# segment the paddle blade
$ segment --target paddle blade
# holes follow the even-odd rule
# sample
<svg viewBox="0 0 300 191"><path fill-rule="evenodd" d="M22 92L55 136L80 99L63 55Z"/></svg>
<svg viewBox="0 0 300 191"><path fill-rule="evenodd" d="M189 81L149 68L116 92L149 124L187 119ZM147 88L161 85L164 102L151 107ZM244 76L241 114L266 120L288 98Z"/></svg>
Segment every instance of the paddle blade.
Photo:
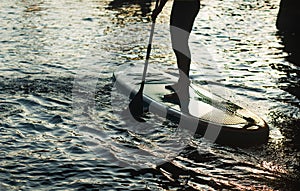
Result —
<svg viewBox="0 0 300 191"><path fill-rule="evenodd" d="M141 118L144 112L143 103L143 89L141 88L129 104L129 110L131 114L136 120L140 122L144 122L143 118L142 120Z"/></svg>

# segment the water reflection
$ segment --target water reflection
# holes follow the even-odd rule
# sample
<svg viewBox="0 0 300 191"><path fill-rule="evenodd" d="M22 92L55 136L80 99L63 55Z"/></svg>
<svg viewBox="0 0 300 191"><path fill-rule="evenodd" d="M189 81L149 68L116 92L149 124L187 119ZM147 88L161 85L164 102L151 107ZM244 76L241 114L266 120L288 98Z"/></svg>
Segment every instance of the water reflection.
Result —
<svg viewBox="0 0 300 191"><path fill-rule="evenodd" d="M26 8L24 11L25 12L35 12L40 11L43 9L38 5L40 4L31 4L27 7Z"/></svg>
<svg viewBox="0 0 300 191"><path fill-rule="evenodd" d="M109 8L112 9L119 9L123 7L135 7L135 5L138 5L140 10L136 12L134 12L134 16L139 16L145 17L149 12L150 14L151 8L151 0L113 0L113 1L109 3Z"/></svg>
<svg viewBox="0 0 300 191"><path fill-rule="evenodd" d="M43 3L42 1L34 1L36 2L28 1L22 1L17 3L14 8L13 6L9 7L9 15L3 20L1 24L7 30L1 30L2 38L6 44L0 44L4 48L1 48L4 58L14 62L9 62L5 63L12 66L6 74L7 75L16 71L22 74L36 74L45 73L45 71L42 72L40 66L46 61L42 56L48 52L45 48L45 40L46 36L43 23L44 16L45 14L42 7ZM21 10L20 14L12 14L17 7Z"/></svg>
<svg viewBox="0 0 300 191"><path fill-rule="evenodd" d="M222 15L228 23L226 30L231 32L242 31L246 34L235 34L239 43L235 48L242 53L232 55L236 60L228 63L228 85L242 89L244 97L249 96L253 104L260 102L259 112L264 112L263 106L272 111L282 111L270 116L273 129L279 129L284 140L277 144L278 139L274 138L265 146L242 151L210 144L199 138L192 142L190 148L184 149L176 159L154 169L143 169L136 171L116 166L110 161L106 162L106 156L99 158L89 151L79 135L75 132L76 126L71 114L73 79L68 75L74 67L79 67L85 60L81 57L106 54L108 50L112 52L115 44L130 44L125 38L122 43L106 37L107 46L99 47L102 28L110 27L116 34L120 34L115 26L122 22L128 21L137 23L146 19L143 15L150 13L150 3L141 8L139 0L113 1L122 3L111 11L101 9L109 2L98 0L76 1L48 1L43 4L36 3L44 1L20 1L14 0L0 2L1 33L0 48L0 69L1 73L0 84L1 95L0 114L1 149L0 162L1 169L0 186L4 191L24 188L42 190L50 187L67 190L73 189L118 190L159 190L219 190L223 189L248 190L276 189L291 190L297 182L290 178L299 176L300 138L299 109L291 106L291 102L296 105L300 102L288 93L282 93L278 87L283 86L295 94L299 92L299 70L295 62L282 62L282 49L269 49L268 42L257 34L262 34L276 44L272 20L267 20L273 11L267 7L263 10L249 11L244 9L240 12L235 1L209 1L206 6L225 13L231 11L242 17ZM111 115L110 92L106 85L111 83L111 74L120 60L117 54L132 58L132 52L142 57L145 52L143 39L148 38L148 30L145 34L133 36L132 41L137 39L134 49L120 51L110 56L108 61L101 60L95 64L102 65L100 75L105 77L100 78L97 96L100 125L99 126L108 139L115 138L117 146L124 147L128 145L121 141L130 139L120 126L121 121ZM197 34L209 42L214 43L217 35L214 30L219 28L219 19L212 20L208 12L207 17L200 17L197 31L204 30ZM164 124L155 135L160 140L168 139L169 134L160 132L173 131ZM259 31L252 31L254 24L244 15L248 15L256 21L260 18L267 19L258 27ZM283 38L284 50L289 53L292 41ZM280 63L291 68L278 67L271 71L268 63ZM261 49L259 54L248 44L259 41ZM272 76L263 74L275 73L280 70L279 83ZM257 59L249 68L245 63L241 63L250 56L250 61ZM268 104L255 100L256 94L261 98L267 97ZM132 139L131 144L143 145L143 139ZM88 22L82 18L94 18L90 21L98 21L96 15L101 15L101 22ZM237 23L238 30L229 27L235 24L234 18L245 20ZM156 58L161 63L168 59L164 55ZM40 75L32 74L23 77L24 72L37 72ZM200 28L208 23L212 25L212 29ZM207 68L208 73L203 73L204 78L212 79ZM41 72L47 72L47 76L40 77ZM283 102L276 99L284 95ZM225 41L220 42L220 47L226 45ZM241 50L250 47L248 53ZM243 88L244 81L249 89ZM271 0L271 5L279 0ZM258 1L246 1L253 4ZM117 24L110 22L117 20ZM251 55L258 55L259 59ZM252 189L247 187L253 185Z"/></svg>

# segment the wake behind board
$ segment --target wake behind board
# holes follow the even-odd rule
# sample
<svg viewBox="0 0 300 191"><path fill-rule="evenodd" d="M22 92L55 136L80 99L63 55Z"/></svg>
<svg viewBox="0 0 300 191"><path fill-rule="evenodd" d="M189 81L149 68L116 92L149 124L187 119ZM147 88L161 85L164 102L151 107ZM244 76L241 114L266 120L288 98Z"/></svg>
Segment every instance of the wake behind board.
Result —
<svg viewBox="0 0 300 191"><path fill-rule="evenodd" d="M158 69L153 69L153 65L148 70L143 94L143 98L145 109L160 116L173 119L180 121L184 115L186 123L182 123L188 125L197 123L197 128L196 133L201 135L208 139L221 144L244 147L262 144L267 141L269 134L269 128L265 121L253 113L227 100L215 95L201 87L192 83L190 84L189 89L188 116L185 112L182 112L179 105L163 101L163 95L170 94L170 90L165 89L166 85L175 83L178 79L174 76ZM129 65L122 65L114 73L114 81L115 79L117 89L132 99L139 89L141 81L143 69L142 63L137 65L131 64Z"/></svg>

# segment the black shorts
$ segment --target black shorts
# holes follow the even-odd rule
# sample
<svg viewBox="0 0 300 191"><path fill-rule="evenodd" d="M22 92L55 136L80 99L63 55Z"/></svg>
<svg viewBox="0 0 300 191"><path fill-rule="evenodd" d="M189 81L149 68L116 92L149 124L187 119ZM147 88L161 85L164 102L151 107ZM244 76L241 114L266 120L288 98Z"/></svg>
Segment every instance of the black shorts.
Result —
<svg viewBox="0 0 300 191"><path fill-rule="evenodd" d="M177 27L186 31L191 32L193 25L195 19L199 11L200 7L200 0L174 0L174 2L172 8L170 21L170 25L173 26Z"/></svg>

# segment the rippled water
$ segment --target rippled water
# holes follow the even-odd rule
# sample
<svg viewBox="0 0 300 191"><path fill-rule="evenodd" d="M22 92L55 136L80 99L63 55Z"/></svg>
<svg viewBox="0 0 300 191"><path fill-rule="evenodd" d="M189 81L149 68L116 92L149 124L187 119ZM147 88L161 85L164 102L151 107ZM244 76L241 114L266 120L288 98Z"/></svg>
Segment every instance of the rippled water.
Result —
<svg viewBox="0 0 300 191"><path fill-rule="evenodd" d="M112 74L120 65L128 63L143 63L149 30L149 13L151 9L149 1L94 0L74 1L69 0L59 1L54 0L20 1L1 1L0 46L0 136L0 190L80 190L84 189L111 190L219 190L223 188L233 190L296 190L299 180L299 121L299 66L288 61L283 42L275 27L275 23L278 10L279 0L262 1L254 0L203 1L201 10L196 20L191 41L194 56L198 58L193 65L192 80L250 109L264 118L270 126L270 138L267 144L252 148L232 148L211 143L200 137L196 136L173 158L164 163L158 163L154 159L147 162L143 168L135 166L139 159L133 157L135 152L147 152L154 155L169 148L166 142L177 141L175 124L149 114L147 124L152 128L146 128L127 124L120 116L111 100L113 89ZM169 48L168 27L168 15L171 4L170 2L158 19L151 60L152 64L161 65L162 69L174 69L174 55ZM87 110L86 115L77 112L79 107ZM90 130L85 132L82 127Z"/></svg>

